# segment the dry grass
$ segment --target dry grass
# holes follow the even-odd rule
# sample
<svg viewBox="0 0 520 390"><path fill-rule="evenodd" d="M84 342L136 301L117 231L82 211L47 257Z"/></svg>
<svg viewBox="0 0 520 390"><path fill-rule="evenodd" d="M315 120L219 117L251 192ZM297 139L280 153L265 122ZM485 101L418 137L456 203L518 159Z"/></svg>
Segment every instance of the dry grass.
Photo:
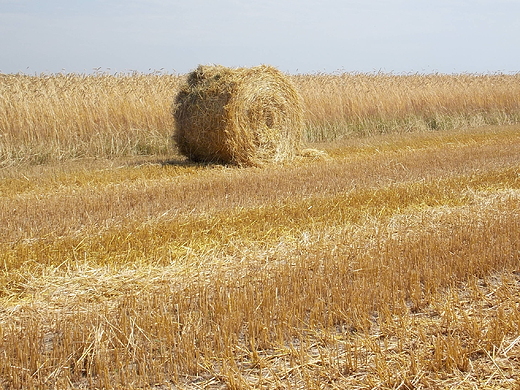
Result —
<svg viewBox="0 0 520 390"><path fill-rule="evenodd" d="M303 106L301 98L289 78L273 67L265 65L251 68L228 68L221 66L200 66L188 75L186 83L181 87L175 101L174 113L175 125L174 139L181 153L193 161L214 162L247 166L292 160L301 149L303 118Z"/></svg>
<svg viewBox="0 0 520 390"><path fill-rule="evenodd" d="M7 388L230 388L354 388L409 389L430 388L487 389L514 388L520 386L520 280L518 272L520 253L520 127L497 126L446 131L392 134L350 139L319 146L328 151L329 158L296 161L275 167L241 169L207 165L162 163L156 158L86 161L3 168L0 180L0 383Z"/></svg>
<svg viewBox="0 0 520 390"><path fill-rule="evenodd" d="M170 153L171 147L167 141L173 129L173 120L171 116L172 99L179 84L179 77L174 75L156 75L133 74L113 76L104 74L98 75L57 74L37 76L17 75L0 75L0 164L5 166L25 162L36 164L85 157L103 157Z"/></svg>
<svg viewBox="0 0 520 390"><path fill-rule="evenodd" d="M163 156L171 155L170 137L174 127L171 111L173 100L183 80L182 76L157 74L89 75L56 74L38 76L16 75L0 75L0 166L10 166L22 163L37 164L88 157L95 158L148 155ZM473 126L510 124L519 122L520 75L421 75L353 74L346 73L334 75L323 74L290 76L305 101L304 135L307 141L329 141L355 135L366 135L408 131L449 129Z"/></svg>
<svg viewBox="0 0 520 390"><path fill-rule="evenodd" d="M295 76L294 81L301 90L306 104L309 109L307 119L308 127L307 136L310 140L321 141L357 134L368 135L398 132L449 129L487 125L517 123L519 118L519 105L518 96L520 85L520 74L510 75L497 74L485 75L466 74L454 75L430 74L391 75L382 73L370 74L356 74L345 73L333 75Z"/></svg>

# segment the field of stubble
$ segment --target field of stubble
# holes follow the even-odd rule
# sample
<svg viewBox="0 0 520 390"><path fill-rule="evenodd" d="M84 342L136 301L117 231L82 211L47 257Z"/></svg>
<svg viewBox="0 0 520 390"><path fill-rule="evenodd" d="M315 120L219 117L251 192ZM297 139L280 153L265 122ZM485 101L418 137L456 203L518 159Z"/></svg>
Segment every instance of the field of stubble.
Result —
<svg viewBox="0 0 520 390"><path fill-rule="evenodd" d="M51 388L254 389L429 389L499 389L520 387L520 126L516 124L486 125L482 123L432 129L428 128L360 134L309 145L327 152L327 156L301 157L287 164L248 168L191 164L168 149L103 154L101 149L87 149L74 157L49 146L46 159L20 159L23 150L36 152L37 137L28 134L14 143L16 131L5 135L0 182L0 387L11 389ZM59 145L62 128L48 134L50 144ZM377 120L389 127L405 123Z"/></svg>

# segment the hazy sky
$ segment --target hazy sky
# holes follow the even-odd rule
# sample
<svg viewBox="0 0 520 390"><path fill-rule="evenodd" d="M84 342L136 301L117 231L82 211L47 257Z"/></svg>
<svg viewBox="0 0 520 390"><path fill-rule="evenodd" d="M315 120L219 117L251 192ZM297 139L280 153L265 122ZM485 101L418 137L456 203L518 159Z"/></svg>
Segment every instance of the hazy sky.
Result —
<svg viewBox="0 0 520 390"><path fill-rule="evenodd" d="M381 71L399 73L407 72L478 73L520 71L520 0L188 0L0 0L0 73L78 72L91 73L96 68L110 72L125 72L135 70L146 73L161 69L166 72L186 73L200 64L221 64L229 66L249 66L266 63L290 73L306 73L344 71L365 72Z"/></svg>

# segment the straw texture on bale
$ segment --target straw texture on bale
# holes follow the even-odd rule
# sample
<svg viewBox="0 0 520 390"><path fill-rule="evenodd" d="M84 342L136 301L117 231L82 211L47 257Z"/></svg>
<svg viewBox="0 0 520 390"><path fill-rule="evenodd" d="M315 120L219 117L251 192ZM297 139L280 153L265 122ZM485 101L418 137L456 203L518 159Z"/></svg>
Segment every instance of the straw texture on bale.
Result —
<svg viewBox="0 0 520 390"><path fill-rule="evenodd" d="M229 68L221 66L200 66L188 75L186 83L182 86L176 98L174 107L175 127L174 139L181 153L190 159L196 161L243 165L258 165L268 162L277 162L294 158L301 145L303 116L303 102L291 81L278 70L270 66L263 65L251 68Z"/></svg>

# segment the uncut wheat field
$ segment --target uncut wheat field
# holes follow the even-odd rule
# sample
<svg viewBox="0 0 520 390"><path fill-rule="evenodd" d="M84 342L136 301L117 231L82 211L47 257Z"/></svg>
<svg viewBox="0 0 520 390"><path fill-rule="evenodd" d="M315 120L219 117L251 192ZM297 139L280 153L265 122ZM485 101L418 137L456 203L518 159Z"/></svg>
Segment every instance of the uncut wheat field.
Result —
<svg viewBox="0 0 520 390"><path fill-rule="evenodd" d="M295 161L253 168L191 163L178 154L170 138L173 131L172 103L182 74L0 75L0 389L520 389L520 75L319 74L291 76L305 102L305 146L322 152L302 153Z"/></svg>

